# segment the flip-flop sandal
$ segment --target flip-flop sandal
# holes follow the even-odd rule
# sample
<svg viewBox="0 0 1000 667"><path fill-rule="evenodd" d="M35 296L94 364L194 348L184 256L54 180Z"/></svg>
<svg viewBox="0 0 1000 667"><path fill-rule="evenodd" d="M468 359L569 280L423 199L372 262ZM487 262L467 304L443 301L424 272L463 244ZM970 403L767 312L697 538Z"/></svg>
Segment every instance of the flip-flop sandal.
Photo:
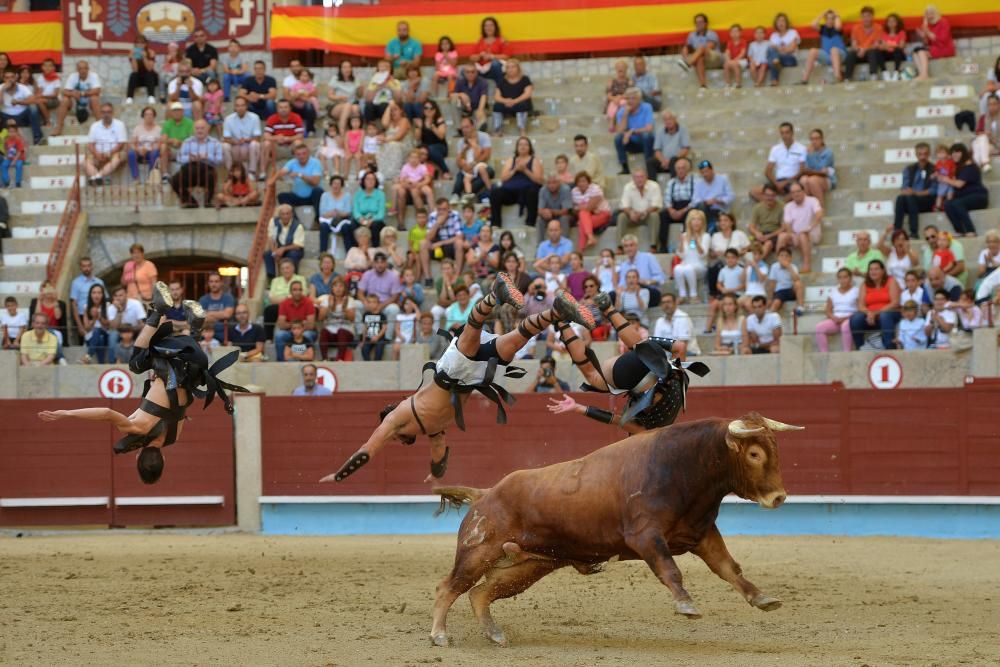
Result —
<svg viewBox="0 0 1000 667"><path fill-rule="evenodd" d="M436 478L442 478L446 471L450 452L450 448L446 447L445 453L442 459L438 462L431 461L430 468L432 476Z"/></svg>
<svg viewBox="0 0 1000 667"><path fill-rule="evenodd" d="M335 482L340 482L355 472L369 462L370 458L369 454L365 452L358 452L351 457L341 468L336 474L334 478Z"/></svg>

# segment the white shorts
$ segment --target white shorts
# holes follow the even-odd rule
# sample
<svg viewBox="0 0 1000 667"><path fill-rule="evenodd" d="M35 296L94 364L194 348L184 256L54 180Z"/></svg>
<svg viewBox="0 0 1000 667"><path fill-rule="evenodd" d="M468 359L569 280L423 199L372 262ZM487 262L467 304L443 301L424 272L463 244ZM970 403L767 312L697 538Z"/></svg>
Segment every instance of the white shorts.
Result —
<svg viewBox="0 0 1000 667"><path fill-rule="evenodd" d="M481 384L485 381L490 358L496 354L494 346L489 346L490 350L484 349L488 344L498 338L498 336L481 330L480 335L481 349L477 359L470 359L457 348L458 338L453 338L446 350L436 364L435 369L462 385L473 386Z"/></svg>

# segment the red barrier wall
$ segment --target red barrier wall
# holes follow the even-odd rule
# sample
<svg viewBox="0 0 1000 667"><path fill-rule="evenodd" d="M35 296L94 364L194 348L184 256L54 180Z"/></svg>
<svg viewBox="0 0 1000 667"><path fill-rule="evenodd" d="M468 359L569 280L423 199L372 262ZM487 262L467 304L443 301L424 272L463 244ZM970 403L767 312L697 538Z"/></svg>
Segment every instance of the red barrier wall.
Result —
<svg viewBox="0 0 1000 667"><path fill-rule="evenodd" d="M110 497L110 507L0 508L0 525L72 525L95 524L115 526L153 525L220 526L235 524L235 495L232 420L217 401L207 412L193 404L179 441L164 450L165 465L163 477L156 485L144 485L135 470L135 454L115 456L111 446L121 435L107 423L70 420L48 423L38 420L37 411L89 407L109 407L128 415L137 407L134 400L111 401L98 399L76 400L47 400L16 400L0 402L0 498ZM224 496L223 505L184 505L116 506L116 497L176 497L180 496Z"/></svg>
<svg viewBox="0 0 1000 667"><path fill-rule="evenodd" d="M794 494L1000 495L1000 426L994 416L1000 401L1000 384L974 384L958 389L860 391L820 385L696 389L689 394L689 407L683 421L716 415L734 417L753 410L780 421L807 426L807 430L780 435L782 469L787 488ZM428 471L429 454L425 437L409 448L395 443L343 484L318 484L318 479L334 470L368 438L377 423L377 415L384 403L401 399L402 393L344 393L329 399L262 398L263 495L310 495L421 494L430 489L423 481ZM514 469L535 467L578 457L621 438L621 432L577 415L550 416L545 407L548 395L518 395L507 426L496 426L494 405L473 397L466 410L467 433L452 427L447 434L452 454L447 482L487 488ZM577 400L599 406L608 400L606 396L575 394Z"/></svg>

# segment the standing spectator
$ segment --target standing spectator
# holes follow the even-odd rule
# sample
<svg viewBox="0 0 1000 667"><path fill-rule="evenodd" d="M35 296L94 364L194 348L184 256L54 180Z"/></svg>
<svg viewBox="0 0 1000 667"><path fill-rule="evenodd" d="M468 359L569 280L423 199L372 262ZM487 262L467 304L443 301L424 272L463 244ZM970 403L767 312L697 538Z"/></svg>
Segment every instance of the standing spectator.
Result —
<svg viewBox="0 0 1000 667"><path fill-rule="evenodd" d="M59 346L59 343L56 336L48 330L48 319L44 313L38 312L32 317L32 329L23 332L20 339L19 358L22 366L51 366L55 361Z"/></svg>
<svg viewBox="0 0 1000 667"><path fill-rule="evenodd" d="M789 20L786 14L782 12L776 15L773 25L774 29L769 38L770 48L768 55L769 64L768 68L771 76L771 86L778 86L781 69L785 67L794 67L798 64L796 55L800 41L799 35L795 29L790 27Z"/></svg>
<svg viewBox="0 0 1000 667"><path fill-rule="evenodd" d="M780 340L782 333L782 324L780 316L775 312L766 310L766 297L757 295L751 299L751 312L744 320L741 334L742 346L741 354L777 354L780 350Z"/></svg>
<svg viewBox="0 0 1000 667"><path fill-rule="evenodd" d="M543 165L542 160L537 158L533 144L527 137L519 137L516 143L514 155L504 161L499 181L494 183L490 195L491 225L496 228L502 227L502 206L517 203L522 210L526 210L525 224L533 227L536 223L538 198L538 192L544 181Z"/></svg>
<svg viewBox="0 0 1000 667"><path fill-rule="evenodd" d="M364 119L368 122L375 122L382 117L390 102L401 103L401 86L398 80L392 77L390 62L381 59L376 65L376 70L365 89Z"/></svg>
<svg viewBox="0 0 1000 667"><path fill-rule="evenodd" d="M396 317L401 310L396 300L401 291L400 275L388 267L388 258L385 252L378 249L375 253L372 268L366 270L357 286L357 296L360 301L367 303L367 297L375 296L377 300L376 312L381 313L386 317L388 327L387 334L391 336L394 331Z"/></svg>
<svg viewBox="0 0 1000 667"><path fill-rule="evenodd" d="M826 319L816 324L816 348L821 352L830 352L830 342L827 336L840 332L840 348L845 352L851 352L851 318L858 310L858 287L854 283L854 277L846 268L841 268L837 273L837 285L826 299Z"/></svg>
<svg viewBox="0 0 1000 667"><path fill-rule="evenodd" d="M705 14L699 13L694 16L695 30L689 33L681 50L681 58L678 62L679 66L686 71L694 68L701 88L707 88L706 69L720 69L723 65L723 58L720 48L721 43L715 31L708 29L708 19Z"/></svg>
<svg viewBox="0 0 1000 667"><path fill-rule="evenodd" d="M17 299L11 295L4 299L4 308L0 313L0 349L6 350L11 349L18 349L21 332L28 328L28 320L27 315L19 310Z"/></svg>
<svg viewBox="0 0 1000 667"><path fill-rule="evenodd" d="M654 157L647 161L647 170L651 177L655 178L659 173L668 173L672 177L676 175L675 166L677 160L688 157L691 143L687 129L679 125L677 118L673 111L667 109L662 112L663 126L656 129L653 145Z"/></svg>
<svg viewBox="0 0 1000 667"><path fill-rule="evenodd" d="M183 108L180 102L169 103L168 113L161 127L161 140L160 157L164 183L170 183L171 160L174 156L178 154L184 142L190 137L194 135L194 124L192 120L184 115Z"/></svg>
<svg viewBox="0 0 1000 667"><path fill-rule="evenodd" d="M919 233L919 213L926 213L932 210L936 199L930 190L933 183L934 166L930 161L930 146L924 142L920 142L915 146L914 150L917 161L904 168L902 174L902 185L900 194L896 197L894 209L894 229L902 230L904 215L908 216L910 236L915 238Z"/></svg>
<svg viewBox="0 0 1000 667"><path fill-rule="evenodd" d="M156 103L156 92L159 86L159 78L155 70L155 54L148 44L146 37L139 33L135 38L132 51L129 58L131 70L127 83L127 94L125 102L126 105L132 104L136 89L140 87L146 88L147 96L147 104L151 105Z"/></svg>
<svg viewBox="0 0 1000 667"><path fill-rule="evenodd" d="M126 289L122 286L118 286L112 292L111 302L107 306L107 318L109 322L108 333L108 347L113 350L118 347L122 332L128 331L135 335L143 326L146 316L145 309L139 300L127 297ZM128 362L127 358L124 363Z"/></svg>
<svg viewBox="0 0 1000 667"><path fill-rule="evenodd" d="M917 29L916 34L922 42L922 46L917 46L912 53L912 58L918 69L918 76L916 80L927 80L929 76L929 63L931 59L948 58L955 56L955 46L951 32L950 24L934 6L928 6L925 11L923 22Z"/></svg>
<svg viewBox="0 0 1000 667"><path fill-rule="evenodd" d="M738 24L734 24L730 29L730 40L725 50L724 75L724 82L727 87L731 85L736 88L741 88L743 71L748 65L747 54L748 46L742 37L742 27Z"/></svg>
<svg viewBox="0 0 1000 667"><path fill-rule="evenodd" d="M159 276L155 264L145 258L143 245L135 242L129 249L132 258L124 264L121 280L126 289L128 297L132 299L139 299L147 303L151 301L153 296L153 288Z"/></svg>
<svg viewBox="0 0 1000 667"><path fill-rule="evenodd" d="M223 125L223 148L225 164L227 170L231 169L234 164L242 164L247 171L250 179L256 182L260 157L261 125L260 119L257 115L249 110L249 103L245 96L239 95L233 102L234 111L225 118Z"/></svg>
<svg viewBox="0 0 1000 667"><path fill-rule="evenodd" d="M123 155L128 139L127 129L122 121L113 117L113 106L109 103L105 103L100 107L101 116L100 120L94 122L89 129L85 168L89 184L96 185L102 183L108 186L111 182L111 176L123 165Z"/></svg>
<svg viewBox="0 0 1000 667"><path fill-rule="evenodd" d="M66 115L73 111L81 125L91 115L97 117L99 108L101 93L101 80L97 74L89 70L89 63L85 60L79 60L76 64L76 71L70 74L64 85L62 96L62 103L58 110L56 126L50 136L58 136L62 134ZM36 141L41 138L40 124L35 134L35 122L33 118L32 126ZM8 103L5 98L4 105ZM4 114L8 113L5 108Z"/></svg>
<svg viewBox="0 0 1000 667"><path fill-rule="evenodd" d="M822 233L822 224L824 212L820 199L807 195L803 187L797 183L793 183L790 189L790 200L784 205L783 214L783 233L788 235L793 245L799 249L802 255L802 273L811 273L812 250L820 241Z"/></svg>
<svg viewBox="0 0 1000 667"><path fill-rule="evenodd" d="M156 122L156 111L152 106L146 106L141 113L141 121L133 129L130 146L128 152L128 164L133 181L140 182L139 163L147 165L147 176L159 165L160 149L162 137L161 127Z"/></svg>
<svg viewBox="0 0 1000 667"><path fill-rule="evenodd" d="M367 361L381 361L386 343L387 327L387 316L378 309L378 298L374 294L367 296L362 320L364 329L361 348L362 358Z"/></svg>
<svg viewBox="0 0 1000 667"><path fill-rule="evenodd" d="M7 128L7 135L3 142L3 156L0 165L0 179L4 188L11 187L10 169L14 168L14 178L13 182L16 188L22 188L23 170L26 159L26 149L17 127L17 123L13 118L6 120Z"/></svg>
<svg viewBox="0 0 1000 667"><path fill-rule="evenodd" d="M49 123L52 110L57 110L61 104L60 93L62 89L61 80L54 61L50 57L42 60L41 73L36 75L35 80L37 91L38 108L41 115L41 124L46 127Z"/></svg>
<svg viewBox="0 0 1000 667"><path fill-rule="evenodd" d="M227 52L222 59L223 75L222 79L224 95L224 99L227 103L232 99L230 95L234 92L238 95L243 81L249 74L249 70L241 53L241 44L236 38L228 40Z"/></svg>
<svg viewBox="0 0 1000 667"><path fill-rule="evenodd" d="M200 187L205 189L205 206L210 206L214 198L216 183L216 168L223 164L223 152L221 143L213 137L209 136L210 127L207 121L201 119L194 123L195 135L183 142L178 158L181 168L171 179L171 186L179 198L182 208L197 208L199 203L190 195L193 188Z"/></svg>
<svg viewBox="0 0 1000 667"><path fill-rule="evenodd" d="M453 195L464 198L471 195L474 200L482 194L488 193L492 187L493 169L489 164L492 156L492 145L489 133L476 130L473 120L464 115L460 121L461 137L458 142L456 162L460 177L455 179Z"/></svg>
<svg viewBox="0 0 1000 667"><path fill-rule="evenodd" d="M575 186L572 192L572 200L578 221L579 247L581 254L585 249L597 245L596 233L602 231L611 219L611 208L601 188L592 182L589 175L584 171L576 175Z"/></svg>
<svg viewBox="0 0 1000 667"><path fill-rule="evenodd" d="M330 120L337 122L341 135L346 132L349 117L353 114L360 115L359 100L359 91L360 87L355 79L353 72L353 65L350 60L344 59L337 68L337 73L332 77L328 85L328 98L332 104L329 113Z"/></svg>
<svg viewBox="0 0 1000 667"><path fill-rule="evenodd" d="M649 103L655 112L661 111L662 103L662 90L655 74L649 71L644 57L640 55L634 58L633 63L633 75L634 85L642 91L643 101Z"/></svg>
<svg viewBox="0 0 1000 667"><path fill-rule="evenodd" d="M628 74L628 63L623 59L617 59L614 64L615 74L605 88L606 102L606 113L609 132L615 132L615 120L619 111L625 104L624 93L635 84Z"/></svg>
<svg viewBox="0 0 1000 667"><path fill-rule="evenodd" d="M799 180L807 195L814 197L822 203L825 201L825 194L836 187L837 180L832 149L826 146L823 131L817 128L810 131L810 146L805 158L805 163L802 168Z"/></svg>
<svg viewBox="0 0 1000 667"><path fill-rule="evenodd" d="M457 76L458 52L451 38L443 35L438 41L438 49L435 55L435 70L433 76L433 96L438 97L438 86L442 83L446 83L446 90L450 92L453 88ZM413 81L413 65L407 68L407 81ZM421 80L419 68L417 68L417 81ZM413 86L415 90L419 90L419 86ZM418 100L419 104L424 100Z"/></svg>
<svg viewBox="0 0 1000 667"><path fill-rule="evenodd" d="M711 239L707 231L707 224L704 214L698 210L691 210L686 214L685 225L685 230L682 234L678 254L681 258L681 262L674 267L674 277L678 287L679 303L684 304L688 303L689 299L695 300L699 299L698 280L704 277L707 271L707 260Z"/></svg>
<svg viewBox="0 0 1000 667"><path fill-rule="evenodd" d="M284 167L274 173L271 179L272 184L282 178L292 178L292 191L278 194L277 201L281 204L287 204L293 207L308 205L318 214L323 190L320 185L323 175L322 163L316 158L310 155L309 147L304 143L294 145L293 152L294 157L286 163Z"/></svg>
<svg viewBox="0 0 1000 667"><path fill-rule="evenodd" d="M950 154L957 167L955 177L937 176L938 181L954 188L953 198L945 202L944 211L955 230L957 236L976 237L976 231L969 213L970 211L988 208L988 192L982 182L981 170L974 162L967 147L961 143L956 143L950 147Z"/></svg>
<svg viewBox="0 0 1000 667"><path fill-rule="evenodd" d="M532 97L534 87L529 77L524 74L519 61L513 58L507 60L503 77L498 80L494 96L493 113L494 136L502 136L502 123L504 117L515 116L520 136L525 137L528 114L533 110Z"/></svg>
<svg viewBox="0 0 1000 667"><path fill-rule="evenodd" d="M317 383L317 367L311 363L307 363L301 368L302 384L295 388L292 393L292 396L301 397L325 397L332 396L332 390L324 385Z"/></svg>
<svg viewBox="0 0 1000 667"><path fill-rule="evenodd" d="M619 288L624 287L626 280L625 275L630 270L635 269L639 275L639 284L649 290L650 296L648 307L655 307L660 304L661 296L661 286L665 279L663 271L654 255L648 252L640 252L637 238L630 234L622 237L622 245L625 253L625 257L618 266L619 279L618 284Z"/></svg>
<svg viewBox="0 0 1000 667"><path fill-rule="evenodd" d="M539 189L538 216L543 224L536 224L540 243L543 239L550 222L554 220L559 222L562 230L561 236L568 236L574 207L573 198L570 186L561 182L556 174L552 173L547 176L545 187Z"/></svg>
<svg viewBox="0 0 1000 667"><path fill-rule="evenodd" d="M886 258L886 264L887 272L895 279L902 290L905 286L906 280L906 274L920 265L918 256L915 250L911 248L909 238L904 230L894 230L890 224L882 233L877 248ZM891 237L891 246L887 242Z"/></svg>
<svg viewBox="0 0 1000 667"><path fill-rule="evenodd" d="M630 88L626 93L626 105L618 111L615 139L614 138L618 161L621 167L620 173L624 175L629 174L627 152L642 152L647 163L653 158L654 138L653 134L654 126L654 118L652 108L648 103L643 102L641 92L636 88Z"/></svg>
<svg viewBox="0 0 1000 667"><path fill-rule="evenodd" d="M420 257L422 272L425 282L425 287L433 286L430 264L431 259L450 259L455 264L456 272L460 274L463 260L464 237L461 231L462 222L458 213L451 209L447 199L439 198L436 203L436 209L429 217L429 226L426 238L421 242Z"/></svg>
<svg viewBox="0 0 1000 667"><path fill-rule="evenodd" d="M895 330L900 318L899 305L900 286L886 273L884 262L880 259L873 259L868 265L864 280L859 289L858 310L849 320L855 348L862 349L867 332L881 330L881 338L884 349L895 349Z"/></svg>
<svg viewBox="0 0 1000 667"><path fill-rule="evenodd" d="M624 186L619 203L621 207L618 213L616 222L619 244L623 243L625 236L634 234L638 227L644 226L649 228L651 243L656 243L662 233L660 229L661 217L660 208L664 198L658 183L653 179L649 179L645 171L638 169L632 175L632 180Z"/></svg>
<svg viewBox="0 0 1000 667"><path fill-rule="evenodd" d="M253 62L253 76L244 78L240 87L240 92L248 101L248 109L263 120L269 118L276 112L277 90L277 84L274 78L266 74L266 64L260 60Z"/></svg>
<svg viewBox="0 0 1000 667"><path fill-rule="evenodd" d="M304 328L303 336L310 344L314 342L316 337L315 324L316 311L314 303L304 292L304 282L300 280L293 280L290 285L290 295L278 305L278 317L275 327L274 342L277 361L285 361L286 349L293 337L292 323L297 322Z"/></svg>
<svg viewBox="0 0 1000 667"><path fill-rule="evenodd" d="M860 231L855 234L856 250L849 254L844 261L844 267L851 271L854 276L864 276L868 274L868 269L871 262L878 261L882 266L883 272L885 265L885 256L876 248L872 247L870 232L864 231Z"/></svg>
<svg viewBox="0 0 1000 667"><path fill-rule="evenodd" d="M844 42L842 32L843 28L841 17L831 8L815 19L811 26L819 33L820 41L820 48L811 48L809 52L801 83L806 85L817 62L822 66L832 66L835 82L839 83L843 81L842 69L841 65L847 50Z"/></svg>
<svg viewBox="0 0 1000 667"><path fill-rule="evenodd" d="M800 143L795 141L793 124L784 121L779 127L781 141L773 146L770 151L764 174L767 184L771 185L775 192L782 195L787 194L791 183L797 180L802 174L807 155L807 149ZM763 200L764 186L755 186L749 193L751 198L759 202Z"/></svg>
<svg viewBox="0 0 1000 667"><path fill-rule="evenodd" d="M569 171L574 174L584 171L591 175L592 180L604 190L607 186L601 159L595 152L589 150L589 141L585 135L579 134L574 137L574 153L570 156L568 166Z"/></svg>
<svg viewBox="0 0 1000 667"><path fill-rule="evenodd" d="M351 227L352 203L351 194L344 189L345 183L344 178L335 173L329 180L329 191L322 195L317 213L319 223L320 241L319 252L335 254L337 249L336 244L338 234L348 234ZM331 235L333 243L331 249ZM349 246L345 241L345 247Z"/></svg>
<svg viewBox="0 0 1000 667"><path fill-rule="evenodd" d="M224 291L222 277L217 273L211 273L207 280L208 292L198 300L205 313L205 328L213 328L214 336L219 342L223 341L226 327L233 318L236 305L235 299L228 291Z"/></svg>
<svg viewBox="0 0 1000 667"><path fill-rule="evenodd" d="M277 215L272 223L269 238L269 249L264 252L265 267L268 277L273 278L276 274L275 263L283 259L291 259L295 271L297 272L299 263L304 255L305 235L305 228L294 216L293 207L288 204L280 204L277 208Z"/></svg>
<svg viewBox="0 0 1000 667"><path fill-rule="evenodd" d="M204 107L203 103L204 83L197 77L193 75L191 61L186 58L178 64L178 75L167 86L167 99L169 103L178 102L182 105L185 115L196 120L203 117Z"/></svg>
<svg viewBox="0 0 1000 667"><path fill-rule="evenodd" d="M490 16L484 18L481 23L481 38L473 48L473 55L477 72L486 78L499 82L503 75L505 62L511 56L508 42L502 37L498 22L494 17Z"/></svg>
<svg viewBox="0 0 1000 667"><path fill-rule="evenodd" d="M361 188L354 193L352 203L352 221L349 227L344 227L342 234L346 249L350 250L355 244L356 231L363 227L368 230L370 238L379 236L385 224L386 208L386 200L384 192L378 185L378 176L374 173L369 171L364 173L361 183Z"/></svg>
<svg viewBox="0 0 1000 667"><path fill-rule="evenodd" d="M446 180L451 179L450 169L445 159L448 155L447 134L447 125L442 115L438 104L433 100L427 100L423 106L423 117L414 120L414 128L419 134L419 143L427 149L430 161L438 168L441 177Z"/></svg>
<svg viewBox="0 0 1000 667"><path fill-rule="evenodd" d="M264 139L259 177L263 180L268 168L286 153L290 157L294 157L294 146L300 142L304 136L305 128L301 117L292 111L290 102L286 99L281 99L277 105L277 111L266 120L264 131Z"/></svg>
<svg viewBox="0 0 1000 667"><path fill-rule="evenodd" d="M883 69L883 79L887 81L898 81L906 58L905 47L907 38L902 21L898 14L890 13L887 17L885 22L883 39L879 45ZM885 61L890 59L895 63L895 70L890 73L885 67Z"/></svg>
<svg viewBox="0 0 1000 667"><path fill-rule="evenodd" d="M654 240L660 252L670 252L669 233L671 224L685 225L689 211L692 211L695 183L694 178L691 174L691 164L687 158L681 158L675 165L676 176L670 179L664 189L664 207L660 217L660 225L658 238Z"/></svg>
<svg viewBox="0 0 1000 667"><path fill-rule="evenodd" d="M37 107L33 102L35 95L33 89L23 84L17 82L17 74L13 69L9 69L3 73L3 84L0 88L0 96L2 96L2 106L0 106L0 119L5 127L9 127L12 120L15 126L31 126L35 144L39 144L42 138L41 123L41 115Z"/></svg>
<svg viewBox="0 0 1000 667"><path fill-rule="evenodd" d="M235 322L230 325L227 336L229 344L240 349L240 361L262 361L264 357L264 349L266 340L264 328L259 325L250 322L249 310L246 304L241 303L235 306L234 312Z"/></svg>
<svg viewBox="0 0 1000 667"><path fill-rule="evenodd" d="M870 79L876 79L884 66L883 53L879 47L884 40L884 33L882 27L874 22L874 9L868 5L861 9L861 21L851 29L851 44L845 59L845 78L851 80L854 70L859 61L868 61Z"/></svg>
<svg viewBox="0 0 1000 667"><path fill-rule="evenodd" d="M454 91L449 97L452 102L459 110L463 116L468 116L473 118L477 129L484 130L486 123L486 114L488 110L488 85L485 79L479 77L476 66L470 63L464 66L462 70L462 76L457 80Z"/></svg>
<svg viewBox="0 0 1000 667"><path fill-rule="evenodd" d="M82 318L86 309L87 299L91 289L95 285L105 286L104 280L93 275L93 262L89 256L84 256L79 261L80 274L73 279L70 286L70 308L75 326L78 332L83 331L83 323Z"/></svg>
<svg viewBox="0 0 1000 667"><path fill-rule="evenodd" d="M698 163L698 168L702 178L695 182L693 194L690 205L702 211L706 216L710 232L714 233L719 216L729 212L735 198L728 176L724 174L716 174L712 163L708 160L703 160Z"/></svg>
<svg viewBox="0 0 1000 667"><path fill-rule="evenodd" d="M188 45L184 52L185 58L191 61L191 73L204 83L211 79L218 79L217 65L219 57L217 49L207 42L207 34L204 28L198 26L192 35L194 42Z"/></svg>
<svg viewBox="0 0 1000 667"><path fill-rule="evenodd" d="M968 272L965 259L964 246L960 240L953 238L949 249L955 259L953 266L948 270L944 272L948 277L952 277L963 286L968 282ZM926 242L922 252L921 265L924 271L929 273L933 267L933 253L937 249L940 232L936 225L927 225L924 229L924 238ZM951 300L958 300L956 296ZM926 302L930 304L930 297ZM928 296L932 295L932 291Z"/></svg>
<svg viewBox="0 0 1000 667"><path fill-rule="evenodd" d="M762 246L763 257L769 256L773 250L786 246L792 240L782 230L784 219L784 204L777 200L777 193L773 185L768 184L763 187L763 198L753 208L751 214L751 221L748 227L751 237Z"/></svg>
<svg viewBox="0 0 1000 667"><path fill-rule="evenodd" d="M992 170L991 161L993 155L1000 155L1000 92L989 96L987 103L987 111L977 120L976 135L972 142L971 147L975 163L980 167L982 173L987 173Z"/></svg>
<svg viewBox="0 0 1000 667"><path fill-rule="evenodd" d="M96 358L98 363L104 364L108 356L108 332L109 320L107 316L107 297L103 285L95 284L90 289L84 310L80 332L83 336L87 349L87 354L90 359Z"/></svg>
<svg viewBox="0 0 1000 667"><path fill-rule="evenodd" d="M410 64L419 66L422 54L422 46L420 42L410 36L408 22L400 21L397 25L397 36L388 42L385 52L386 58L390 61L396 78L401 79L405 77L405 68Z"/></svg>
<svg viewBox="0 0 1000 667"><path fill-rule="evenodd" d="M334 354L333 360L342 361L349 361L353 358L351 348L355 338L355 318L357 310L362 305L359 301L350 297L345 280L336 276L331 284L329 295L320 296L319 319L322 326L319 335L321 360L330 360L329 350L332 346Z"/></svg>
<svg viewBox="0 0 1000 667"><path fill-rule="evenodd" d="M687 359L688 354L696 355L701 353L694 334L694 326L691 317L685 312L677 307L676 297L670 293L665 293L662 298L661 307L663 315L656 321L652 335L657 338L668 338L674 341L671 351L673 355L682 361Z"/></svg>

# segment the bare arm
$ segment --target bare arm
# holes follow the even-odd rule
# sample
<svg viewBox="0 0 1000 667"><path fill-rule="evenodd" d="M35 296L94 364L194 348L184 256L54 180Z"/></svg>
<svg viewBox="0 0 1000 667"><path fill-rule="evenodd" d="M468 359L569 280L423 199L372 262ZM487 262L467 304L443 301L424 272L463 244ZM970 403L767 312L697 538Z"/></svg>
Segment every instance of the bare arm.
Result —
<svg viewBox="0 0 1000 667"><path fill-rule="evenodd" d="M47 411L38 412L38 417L44 421L55 421L66 418L74 418L92 421L108 421L122 433L144 433L145 431L131 421L124 415L108 408L81 408L83 409Z"/></svg>

